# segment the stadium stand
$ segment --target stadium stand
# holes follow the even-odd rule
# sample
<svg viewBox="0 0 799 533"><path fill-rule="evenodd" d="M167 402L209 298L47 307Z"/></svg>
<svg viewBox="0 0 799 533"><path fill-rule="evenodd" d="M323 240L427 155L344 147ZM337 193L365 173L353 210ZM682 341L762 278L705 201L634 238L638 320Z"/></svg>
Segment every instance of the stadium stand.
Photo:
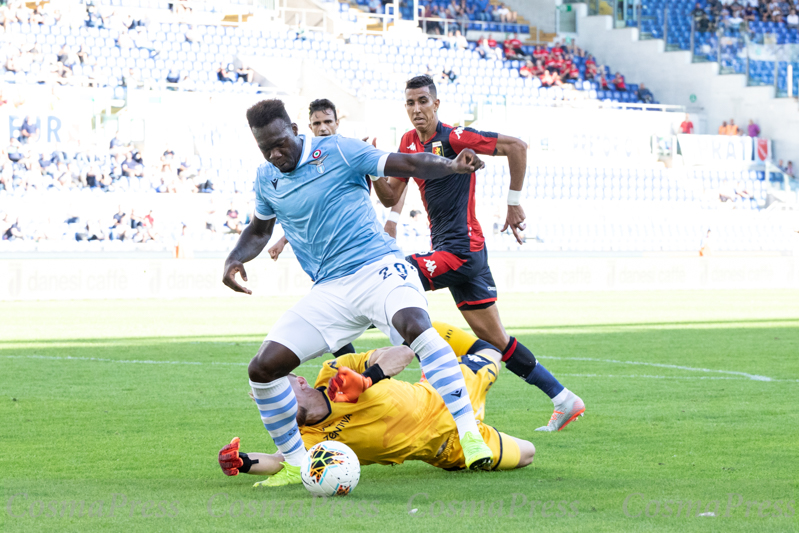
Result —
<svg viewBox="0 0 799 533"><path fill-rule="evenodd" d="M431 39L419 46L414 40L354 35L348 43L320 32L266 31L246 27L153 22L146 25L128 15L109 14L105 17L93 17L90 11L81 27L58 23L55 18L7 22L0 59L5 83L62 83L115 88L117 97L123 98L126 89L155 86L206 92L255 93L259 91L255 72L245 64L234 65L237 57L302 57L317 61L326 72L360 97L374 99L392 99L409 75L421 72L448 73L447 80L452 82L450 90L457 102L467 105L479 101L518 103L589 99L627 103L644 103L639 96L637 83L621 87L610 83L611 69L607 66L596 66L590 55L576 47L554 46L545 50L528 45L519 46L514 60L506 57L508 49L489 39L482 45L470 41L464 49L447 40ZM383 65L365 61L365 54L375 54L387 60ZM542 60L540 72L526 60L533 58ZM656 104L655 98L648 98L645 103Z"/></svg>
<svg viewBox="0 0 799 533"><path fill-rule="evenodd" d="M785 93L788 89L788 64L792 65L794 95L799 93L799 58L795 52L777 64L772 60L746 59L746 48L751 43L773 45L795 45L799 43L799 5L796 1L770 2L763 0L752 3L727 3L710 0L691 1L643 0L641 4L640 23L642 37L665 39L668 49L690 50L693 41L694 60L720 61L722 73L748 74L750 85L774 85L776 69L778 91ZM639 22L636 12L631 8L627 13L627 26L637 26Z"/></svg>
<svg viewBox="0 0 799 533"><path fill-rule="evenodd" d="M354 34L345 40L324 32L151 21L145 24L129 14L89 10L77 25L57 21L57 13L29 13L17 4L13 20L6 9L2 29L4 82L16 85L81 85L90 90L112 90L122 100L131 91L146 89L206 92L230 98L258 99L262 89L253 71L236 59L254 56L309 59L361 101L397 100L407 78L425 71L436 77L442 99L473 109L477 104L550 105L561 101L596 100L626 104L620 108L646 109L658 103L651 97L642 102L640 86L627 83L606 65L597 65L591 55L573 45L533 46L483 39L479 42ZM257 160L238 152L199 151L178 153L167 147L147 151L116 137L101 145L55 145L36 139L11 141L0 153L0 232L5 250L169 250L189 240L198 252L228 249L252 213L252 177ZM761 170L667 169L658 163L598 162L580 157L570 164L530 161L522 198L532 206L525 249L552 251L696 251L708 227L713 227L718 250L781 250L787 242L779 237L790 230L784 218L765 210L771 185ZM510 179L506 165L493 162L478 174L476 194L489 249L519 250L513 238L501 232L502 208ZM398 238L405 250L427 250L430 234L422 218L406 210ZM166 4L134 0L109 0L99 5L143 10L166 9ZM215 13L216 3L191 3L193 11ZM218 130L204 132L207 138L220 137ZM504 31L523 29L502 25Z"/></svg>

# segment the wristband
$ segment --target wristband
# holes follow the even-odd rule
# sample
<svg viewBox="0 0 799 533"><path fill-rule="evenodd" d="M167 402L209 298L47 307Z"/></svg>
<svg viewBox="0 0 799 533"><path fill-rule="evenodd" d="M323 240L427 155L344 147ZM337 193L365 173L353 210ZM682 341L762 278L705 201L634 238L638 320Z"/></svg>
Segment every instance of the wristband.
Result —
<svg viewBox="0 0 799 533"><path fill-rule="evenodd" d="M390 211L390 212L387 218L387 221L396 223L399 221L400 217L400 213L398 212Z"/></svg>
<svg viewBox="0 0 799 533"><path fill-rule="evenodd" d="M388 378L383 372L379 364L374 364L367 369L362 375L367 378L371 379L372 385L373 385L384 379Z"/></svg>
<svg viewBox="0 0 799 533"><path fill-rule="evenodd" d="M378 181L382 177L372 175L368 175L368 176L372 182Z"/></svg>
<svg viewBox="0 0 799 533"><path fill-rule="evenodd" d="M507 205L512 206L516 206L520 205L521 195L521 191L517 191L511 189L508 194Z"/></svg>
<svg viewBox="0 0 799 533"><path fill-rule="evenodd" d="M259 459L251 460L246 453L239 452L239 458L243 460L243 465L238 468L239 472L244 473L248 473L252 466L259 463Z"/></svg>

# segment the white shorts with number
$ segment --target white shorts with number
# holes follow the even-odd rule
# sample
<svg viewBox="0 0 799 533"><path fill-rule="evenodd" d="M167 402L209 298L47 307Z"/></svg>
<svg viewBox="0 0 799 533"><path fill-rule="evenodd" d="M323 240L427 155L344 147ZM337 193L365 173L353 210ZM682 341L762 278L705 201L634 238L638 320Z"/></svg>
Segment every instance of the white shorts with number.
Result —
<svg viewBox="0 0 799 533"><path fill-rule="evenodd" d="M363 267L353 274L325 283L315 285L305 297L279 319L266 337L266 341L273 341L288 347L303 362L327 352L333 352L356 339L372 324L389 337L393 345L399 345L404 341L391 323L394 314L401 309L416 307L427 311L427 301L416 268L400 257L390 255Z"/></svg>

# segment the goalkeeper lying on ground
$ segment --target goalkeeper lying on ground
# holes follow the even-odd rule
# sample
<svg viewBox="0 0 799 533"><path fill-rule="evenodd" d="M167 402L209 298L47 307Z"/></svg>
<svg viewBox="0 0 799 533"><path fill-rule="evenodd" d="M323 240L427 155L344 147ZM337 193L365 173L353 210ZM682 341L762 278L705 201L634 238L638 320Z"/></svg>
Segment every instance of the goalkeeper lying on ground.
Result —
<svg viewBox="0 0 799 533"><path fill-rule="evenodd" d="M298 402L297 420L306 449L322 441L335 440L345 443L354 450L362 464L399 464L409 460L420 460L442 469L457 471L466 467L455 424L441 397L425 379L413 384L389 378L401 372L414 358L413 351L403 345L343 356L324 363L313 387L302 377L291 375L290 381ZM457 357L468 391L481 435L493 452L492 470L504 470L525 467L532 462L535 451L533 443L509 436L483 423L486 394L497 378L501 354L490 344L450 325L434 322L434 327L451 346ZM284 468L282 454L247 453L239 452L239 439L235 438L219 452L219 463L226 475L235 476L240 472L258 475L273 475ZM270 479L259 482L255 486L274 486ZM289 483L301 483L300 476L296 474Z"/></svg>

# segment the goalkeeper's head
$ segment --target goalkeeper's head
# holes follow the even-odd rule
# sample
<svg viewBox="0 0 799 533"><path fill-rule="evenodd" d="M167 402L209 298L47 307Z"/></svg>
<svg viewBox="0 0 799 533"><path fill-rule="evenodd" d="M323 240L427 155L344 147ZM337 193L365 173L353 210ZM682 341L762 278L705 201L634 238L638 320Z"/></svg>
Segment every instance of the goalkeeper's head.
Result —
<svg viewBox="0 0 799 533"><path fill-rule="evenodd" d="M289 373L288 378L297 400L297 414L296 418L298 426L303 426L307 423L308 406L317 395L325 396L322 392L312 387L304 377Z"/></svg>

